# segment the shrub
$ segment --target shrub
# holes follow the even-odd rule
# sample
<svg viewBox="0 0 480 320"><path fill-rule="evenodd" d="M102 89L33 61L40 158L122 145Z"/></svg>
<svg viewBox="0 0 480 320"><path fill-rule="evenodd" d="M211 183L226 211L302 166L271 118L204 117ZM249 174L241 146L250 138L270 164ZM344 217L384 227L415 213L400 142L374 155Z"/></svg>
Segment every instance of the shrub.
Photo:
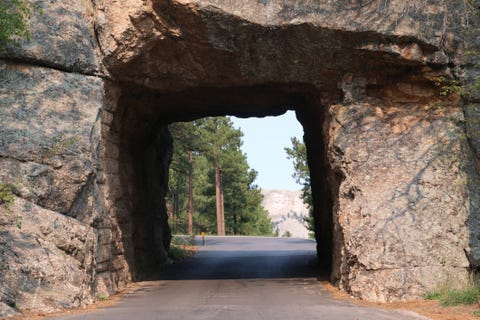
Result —
<svg viewBox="0 0 480 320"><path fill-rule="evenodd" d="M173 260L174 261L182 260L190 256L191 256L191 252L189 250L182 246L175 245L171 245L171 246L168 253L169 258Z"/></svg>
<svg viewBox="0 0 480 320"><path fill-rule="evenodd" d="M9 185L5 183L0 183L0 205L2 205L3 204L8 206L9 205L14 202L14 195L11 189L10 185Z"/></svg>
<svg viewBox="0 0 480 320"><path fill-rule="evenodd" d="M0 48L9 43L14 42L14 43L20 38L29 38L30 34L28 27L28 19L30 18L32 11L31 5L27 1L21 0L2 0L0 3Z"/></svg>
<svg viewBox="0 0 480 320"><path fill-rule="evenodd" d="M470 284L465 287L461 288L454 288L450 285L445 285L435 291L429 292L425 294L425 299L430 300L439 300L440 305L445 306L454 306L462 304L466 305L470 305L478 303L480 299L480 287L476 285Z"/></svg>

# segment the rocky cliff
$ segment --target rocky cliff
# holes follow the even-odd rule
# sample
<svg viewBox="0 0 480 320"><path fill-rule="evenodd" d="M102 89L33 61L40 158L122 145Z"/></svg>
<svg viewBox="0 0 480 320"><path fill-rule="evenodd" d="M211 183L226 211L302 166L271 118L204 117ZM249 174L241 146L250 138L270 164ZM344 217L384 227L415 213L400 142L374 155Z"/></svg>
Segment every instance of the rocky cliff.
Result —
<svg viewBox="0 0 480 320"><path fill-rule="evenodd" d="M20 310L54 310L84 305L114 291L155 269L165 258L170 239L164 200L172 143L167 128L168 123L212 115L262 116L279 114L293 108L304 128L311 174L318 254L321 264L331 272L333 283L354 295L378 301L415 298L447 279L460 283L467 280L469 271L480 268L479 97L475 95L463 100L455 94L440 95L439 79L473 80L479 71L464 53L464 30L469 14L464 1L448 0L440 2L399 1L187 0L31 0L37 9L31 20L32 39L0 51L0 316Z"/></svg>
<svg viewBox="0 0 480 320"><path fill-rule="evenodd" d="M308 216L308 209L301 198L301 191L262 189L263 200L262 205L268 212L271 219L274 232L278 231L278 236L283 236L289 233L292 237L309 238L309 230L307 229L305 220Z"/></svg>

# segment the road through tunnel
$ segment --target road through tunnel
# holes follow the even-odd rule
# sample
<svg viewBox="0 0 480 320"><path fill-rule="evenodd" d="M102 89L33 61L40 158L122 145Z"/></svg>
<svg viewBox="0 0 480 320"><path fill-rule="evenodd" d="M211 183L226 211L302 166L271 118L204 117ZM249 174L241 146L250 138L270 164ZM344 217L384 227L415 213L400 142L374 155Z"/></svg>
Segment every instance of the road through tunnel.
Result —
<svg viewBox="0 0 480 320"><path fill-rule="evenodd" d="M124 243L126 253L130 255L128 259L138 279L158 268L158 264L164 262L170 241L170 231L165 200L168 184L168 169L172 154L172 138L168 131L168 125L173 122L186 121L207 116L232 115L243 117L259 117L282 114L287 110L296 110L298 120L303 124L308 153L308 159L313 169L311 178L314 203L314 217L317 222L315 235L318 245L318 256L323 268L330 270L332 262L332 193L328 179L329 171L326 155L322 124L325 118L325 109L318 101L314 91L306 86L288 87L271 86L267 87L247 87L216 89L209 88L173 93L163 93L142 91L134 92L131 88L128 95L119 99L119 108L116 113L122 116L119 122L120 162L120 177L126 196L121 202L126 215L131 218L119 221L125 237Z"/></svg>

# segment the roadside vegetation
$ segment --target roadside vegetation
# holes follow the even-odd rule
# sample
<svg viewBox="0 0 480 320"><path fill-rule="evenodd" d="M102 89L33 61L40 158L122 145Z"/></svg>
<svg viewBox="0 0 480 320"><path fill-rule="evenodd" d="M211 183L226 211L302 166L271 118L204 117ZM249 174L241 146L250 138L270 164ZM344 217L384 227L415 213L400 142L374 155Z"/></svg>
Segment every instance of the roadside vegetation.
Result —
<svg viewBox="0 0 480 320"><path fill-rule="evenodd" d="M195 254L196 250L195 243L195 235L183 236L177 235L173 236L168 253L169 258L173 260L173 261L177 261L182 260L191 256Z"/></svg>
<svg viewBox="0 0 480 320"><path fill-rule="evenodd" d="M447 284L440 287L439 289L426 293L425 298L427 300L438 300L441 306L471 305L479 303L480 299L480 288L478 285L470 284L462 288L456 288L449 284Z"/></svg>
<svg viewBox="0 0 480 320"><path fill-rule="evenodd" d="M449 282L445 283L437 289L426 293L424 297L426 301L427 300L433 300L438 301L439 305L443 307L454 307L463 305L468 306L475 306L476 308L480 307L480 287L477 282L472 281L466 285L462 287L455 286L453 283ZM473 315L480 318L480 308L472 311Z"/></svg>
<svg viewBox="0 0 480 320"><path fill-rule="evenodd" d="M459 287L450 282L445 283L435 290L425 294L424 298L427 300L437 300L441 306L446 307L452 306L467 305L480 307L480 286L477 279L472 275L472 280L465 286ZM466 5L466 18L464 26L465 46L465 52L468 59L470 67L477 71L480 69L480 39L478 36L480 33L480 1L476 0L468 0L464 2ZM456 79L450 79L440 78L436 85L441 87L441 95L455 94L462 97L465 104L465 108L470 108L472 104L478 103L480 98L480 77L478 74L465 81L460 81ZM472 138L478 139L480 132L478 132L478 121L475 117L469 118L469 113L465 112L466 121L471 123L470 128L467 132L466 137L470 145L472 145ZM480 317L480 309L472 312L474 316ZM478 269L478 266L470 266L474 269Z"/></svg>

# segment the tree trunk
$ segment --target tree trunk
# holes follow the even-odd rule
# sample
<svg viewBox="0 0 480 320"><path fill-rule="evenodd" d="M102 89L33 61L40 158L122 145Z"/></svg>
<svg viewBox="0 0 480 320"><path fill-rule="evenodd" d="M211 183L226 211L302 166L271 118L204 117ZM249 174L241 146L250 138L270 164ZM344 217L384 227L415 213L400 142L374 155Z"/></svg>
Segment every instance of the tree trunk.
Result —
<svg viewBox="0 0 480 320"><path fill-rule="evenodd" d="M224 235L226 234L225 227L225 222L224 203L224 192L222 180L222 174L220 170L220 201L221 215L221 219L222 235Z"/></svg>
<svg viewBox="0 0 480 320"><path fill-rule="evenodd" d="M223 203L223 191L221 183L221 174L220 169L218 165L216 165L215 168L215 178L216 200L216 206L217 228L217 234L220 235L225 235L224 224Z"/></svg>
<svg viewBox="0 0 480 320"><path fill-rule="evenodd" d="M233 234L236 235L238 234L237 219L237 215L235 212L233 215Z"/></svg>
<svg viewBox="0 0 480 320"><path fill-rule="evenodd" d="M188 232L190 235L193 234L193 158L192 151L189 151L189 171L188 192Z"/></svg>

